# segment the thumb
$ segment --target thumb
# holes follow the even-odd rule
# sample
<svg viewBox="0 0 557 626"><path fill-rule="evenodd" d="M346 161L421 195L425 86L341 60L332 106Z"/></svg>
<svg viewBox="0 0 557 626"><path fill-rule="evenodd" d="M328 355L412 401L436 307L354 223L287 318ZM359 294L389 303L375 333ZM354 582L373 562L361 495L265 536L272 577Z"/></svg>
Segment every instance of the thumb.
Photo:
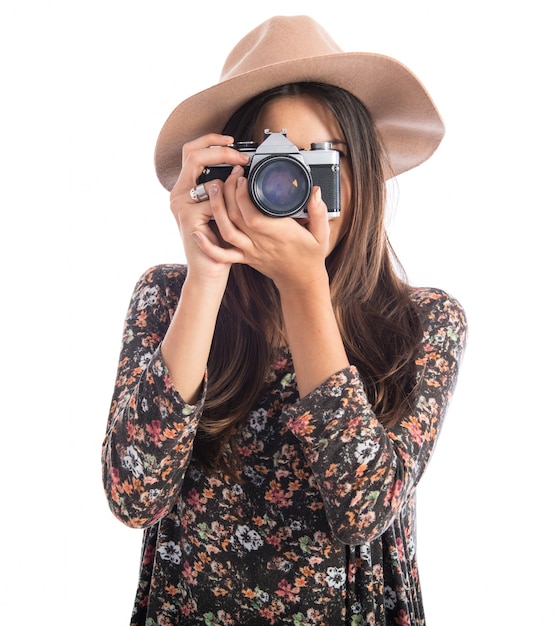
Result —
<svg viewBox="0 0 557 626"><path fill-rule="evenodd" d="M328 241L329 233L329 228L327 208L322 198L320 187L315 186L312 190L312 192L307 204L307 210L310 220L308 225L308 229L319 243L324 243Z"/></svg>

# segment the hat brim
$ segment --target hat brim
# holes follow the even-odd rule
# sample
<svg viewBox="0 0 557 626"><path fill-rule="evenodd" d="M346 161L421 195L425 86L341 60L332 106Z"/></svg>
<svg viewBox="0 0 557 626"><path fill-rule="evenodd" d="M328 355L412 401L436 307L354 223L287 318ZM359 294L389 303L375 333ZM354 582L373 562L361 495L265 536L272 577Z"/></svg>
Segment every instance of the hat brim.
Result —
<svg viewBox="0 0 557 626"><path fill-rule="evenodd" d="M344 88L362 101L371 115L389 159L393 176L398 175L420 164L429 158L437 148L444 134L444 124L431 98L418 78L401 63L390 57L381 54L348 52L283 62L265 66L221 82L184 100L171 113L160 132L155 149L155 166L158 179L167 190L172 190L181 170L182 145L206 133L221 132L230 117L240 106L259 93L280 85L296 82L313 81L323 82Z"/></svg>

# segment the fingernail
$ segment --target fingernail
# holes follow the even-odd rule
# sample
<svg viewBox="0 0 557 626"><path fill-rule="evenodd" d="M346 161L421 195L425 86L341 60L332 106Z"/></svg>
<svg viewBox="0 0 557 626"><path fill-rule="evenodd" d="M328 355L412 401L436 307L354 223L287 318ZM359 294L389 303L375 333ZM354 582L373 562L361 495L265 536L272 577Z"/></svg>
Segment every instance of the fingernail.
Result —
<svg viewBox="0 0 557 626"><path fill-rule="evenodd" d="M214 197L215 196L218 194L218 186L215 184L213 183L209 185L209 195Z"/></svg>
<svg viewBox="0 0 557 626"><path fill-rule="evenodd" d="M233 170L232 168L232 173L236 173L243 172L243 167L239 165L234 165Z"/></svg>

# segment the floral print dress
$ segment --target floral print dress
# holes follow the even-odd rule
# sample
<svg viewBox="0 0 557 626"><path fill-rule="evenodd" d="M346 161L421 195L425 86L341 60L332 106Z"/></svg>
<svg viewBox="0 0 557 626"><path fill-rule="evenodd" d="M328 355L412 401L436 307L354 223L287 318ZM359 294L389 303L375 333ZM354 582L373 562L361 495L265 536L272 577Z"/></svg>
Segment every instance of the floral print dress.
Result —
<svg viewBox="0 0 557 626"><path fill-rule="evenodd" d="M131 622L133 626L205 625L212 626L283 624L333 626L366 624L408 626L425 625L416 557L415 526L415 490L434 448L455 381L465 338L465 316L459 303L439 289L417 289L412 292L423 324L423 343L418 359L419 394L414 411L391 429L385 429L374 416L355 366L338 372L300 401L289 350L277 350L269 367L260 401L247 417L238 439L244 479L238 482L226 475L207 475L191 457L193 442L204 405L204 393L196 405L186 404L179 395L162 360L159 347L175 309L187 269L181 265L154 267L143 275L133 293L124 330L121 356L103 451L103 479L110 508L123 523L145 530L138 586Z"/></svg>

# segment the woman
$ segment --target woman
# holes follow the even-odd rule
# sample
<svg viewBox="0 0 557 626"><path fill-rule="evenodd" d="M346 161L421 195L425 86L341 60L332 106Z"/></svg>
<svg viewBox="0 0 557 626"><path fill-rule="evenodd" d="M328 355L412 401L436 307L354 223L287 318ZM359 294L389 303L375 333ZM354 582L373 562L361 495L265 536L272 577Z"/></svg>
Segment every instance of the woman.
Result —
<svg viewBox="0 0 557 626"><path fill-rule="evenodd" d="M386 179L419 164L433 153L443 134L442 121L421 84L398 62L378 55L343 53L317 23L306 17L273 17L246 36L230 53L219 84L184 101L169 117L159 137L156 153L157 176L170 192L170 202L183 242L188 266L166 265L145 272L135 289L126 321L119 369L103 452L104 481L110 508L127 526L144 529L142 563L132 625L206 624L413 624L425 624L415 552L415 489L433 450L456 378L465 335L465 318L459 303L439 289L412 289L403 278L387 239L384 223ZM340 154L340 216L331 217L318 187L313 187L303 216L272 218L254 205L247 181L251 153L230 147L233 142L264 141L267 131L281 133L285 129L287 139L303 151L320 144ZM199 176L224 164L233 167L224 181Z"/></svg>

